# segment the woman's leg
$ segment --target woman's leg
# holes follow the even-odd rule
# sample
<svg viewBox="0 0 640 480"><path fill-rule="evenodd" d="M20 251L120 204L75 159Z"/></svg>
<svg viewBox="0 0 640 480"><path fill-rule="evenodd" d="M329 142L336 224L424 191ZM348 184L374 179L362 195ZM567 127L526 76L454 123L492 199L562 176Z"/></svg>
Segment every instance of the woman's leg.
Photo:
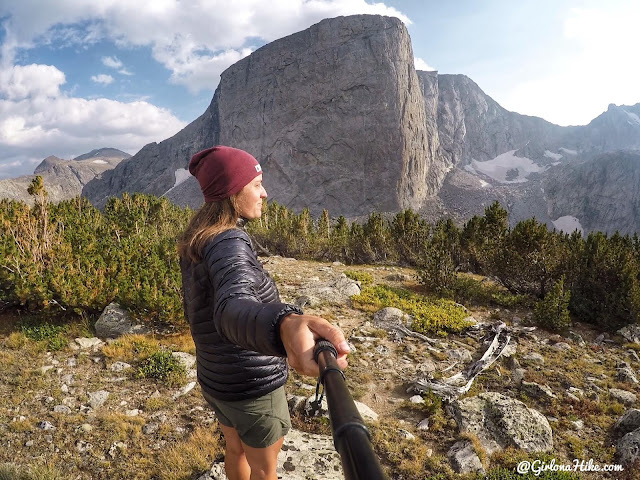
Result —
<svg viewBox="0 0 640 480"><path fill-rule="evenodd" d="M237 432L234 428L219 424L224 436L226 445L225 456L225 468L226 474L229 480L250 480L251 476L251 469L245 455L245 451L243 445Z"/></svg>
<svg viewBox="0 0 640 480"><path fill-rule="evenodd" d="M265 448L252 448L242 442L243 449L250 468L251 473L250 480L277 480L276 470L277 464L277 457L283 443L284 437L282 437L273 444Z"/></svg>

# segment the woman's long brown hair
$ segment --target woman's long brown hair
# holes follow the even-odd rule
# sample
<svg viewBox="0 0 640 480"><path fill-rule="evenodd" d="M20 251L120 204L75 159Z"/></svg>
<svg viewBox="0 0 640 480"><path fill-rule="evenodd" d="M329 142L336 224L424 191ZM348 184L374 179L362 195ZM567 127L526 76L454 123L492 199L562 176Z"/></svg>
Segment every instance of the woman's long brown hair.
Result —
<svg viewBox="0 0 640 480"><path fill-rule="evenodd" d="M202 256L202 251L207 241L216 235L222 232L236 227L239 215L235 196L216 202L205 203L194 215L178 241L178 252L181 258L188 258L194 262L200 261Z"/></svg>

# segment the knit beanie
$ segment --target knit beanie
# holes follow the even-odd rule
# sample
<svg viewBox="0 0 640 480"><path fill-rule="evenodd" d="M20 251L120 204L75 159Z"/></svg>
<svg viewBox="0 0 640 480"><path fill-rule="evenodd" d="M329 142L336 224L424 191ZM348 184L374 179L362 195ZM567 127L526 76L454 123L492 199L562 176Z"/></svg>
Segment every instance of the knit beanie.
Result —
<svg viewBox="0 0 640 480"><path fill-rule="evenodd" d="M242 150L226 146L219 145L201 151L193 155L189 163L189 171L198 181L206 203L217 201L227 198L237 193L252 180L262 173L262 168L253 156Z"/></svg>

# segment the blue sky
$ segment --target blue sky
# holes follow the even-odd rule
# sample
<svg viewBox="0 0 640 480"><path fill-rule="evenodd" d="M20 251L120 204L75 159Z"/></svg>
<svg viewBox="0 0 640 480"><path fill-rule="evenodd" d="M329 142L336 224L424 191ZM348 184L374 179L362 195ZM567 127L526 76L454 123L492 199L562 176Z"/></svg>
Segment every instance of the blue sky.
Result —
<svg viewBox="0 0 640 480"><path fill-rule="evenodd" d="M395 15L404 21L411 35L417 67L447 73L466 74L505 108L523 114L539 116L559 125L585 124L607 109L608 103L633 104L640 102L637 24L640 19L640 3L632 0L521 0L461 0L453 2L426 0L268 0L205 0L185 2L178 0L55 0L0 0L0 178L29 174L48 154L68 159L99 147L115 147L133 154L146 144L170 137L200 115L208 107L222 70L265 43L308 27L324 18L359 13Z"/></svg>

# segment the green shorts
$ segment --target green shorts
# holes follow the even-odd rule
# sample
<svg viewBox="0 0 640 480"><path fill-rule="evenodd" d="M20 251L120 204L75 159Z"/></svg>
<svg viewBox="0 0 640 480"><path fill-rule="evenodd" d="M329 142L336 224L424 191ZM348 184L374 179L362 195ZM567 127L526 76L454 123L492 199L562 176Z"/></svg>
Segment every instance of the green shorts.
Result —
<svg viewBox="0 0 640 480"><path fill-rule="evenodd" d="M291 427L291 422L284 387L280 387L272 392L261 397L237 401L224 401L215 399L203 392L204 397L214 410L220 423L224 425L235 429L243 443L253 448L267 448L285 435Z"/></svg>

